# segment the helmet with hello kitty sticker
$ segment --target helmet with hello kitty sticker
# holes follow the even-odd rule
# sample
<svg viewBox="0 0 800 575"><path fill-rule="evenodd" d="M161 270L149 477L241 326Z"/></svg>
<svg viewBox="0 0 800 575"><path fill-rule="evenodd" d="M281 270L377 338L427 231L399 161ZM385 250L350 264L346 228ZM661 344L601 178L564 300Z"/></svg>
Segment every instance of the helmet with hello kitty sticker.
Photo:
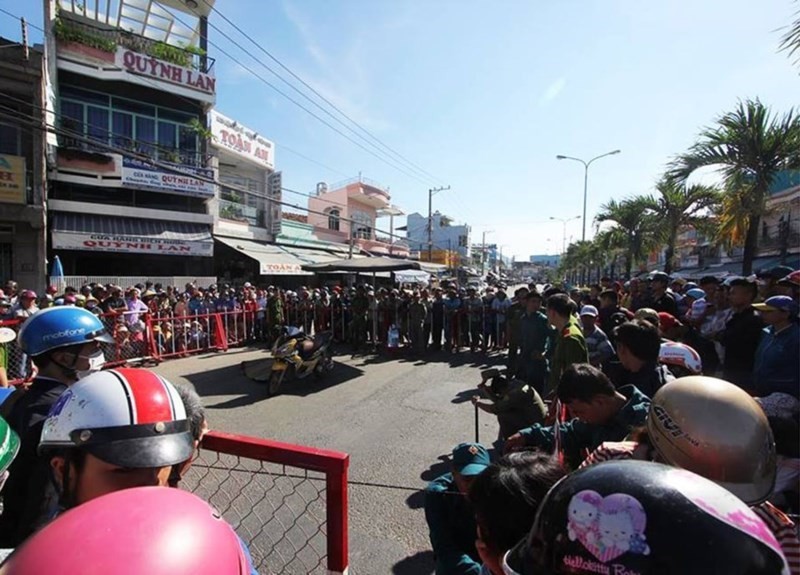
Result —
<svg viewBox="0 0 800 575"><path fill-rule="evenodd" d="M731 493L712 482L688 471L651 462L637 461L609 461L580 470L566 477L553 487L543 501L529 535L507 553L502 564L505 575L578 575L599 573L649 575L672 573L684 575L706 575L710 573L724 573L728 575L788 575L789 570L780 546L769 529L747 505Z"/></svg>

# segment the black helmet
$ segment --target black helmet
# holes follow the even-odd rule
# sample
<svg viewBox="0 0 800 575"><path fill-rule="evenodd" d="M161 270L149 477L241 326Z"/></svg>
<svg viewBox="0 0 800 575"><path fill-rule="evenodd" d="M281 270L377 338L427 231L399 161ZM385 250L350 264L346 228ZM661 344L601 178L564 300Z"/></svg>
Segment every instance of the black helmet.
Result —
<svg viewBox="0 0 800 575"><path fill-rule="evenodd" d="M543 501L530 534L505 555L504 568L507 574L537 575L614 573L704 575L715 573L730 575L781 575L789 573L785 559L771 531L742 501L725 489L691 472L655 463L639 461L613 461L592 466L569 475L554 486Z"/></svg>

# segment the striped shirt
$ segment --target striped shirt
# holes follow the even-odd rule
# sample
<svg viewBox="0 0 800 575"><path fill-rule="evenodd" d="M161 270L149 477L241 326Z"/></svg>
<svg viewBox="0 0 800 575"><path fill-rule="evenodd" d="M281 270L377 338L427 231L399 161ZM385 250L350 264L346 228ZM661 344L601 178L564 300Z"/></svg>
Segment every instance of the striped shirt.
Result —
<svg viewBox="0 0 800 575"><path fill-rule="evenodd" d="M767 526L773 534L780 545L789 566L791 575L800 575L800 541L795 523L778 509L768 502L764 502L751 508ZM604 442L588 456L578 469L610 460L648 459L646 445L632 441L624 441L622 442Z"/></svg>
<svg viewBox="0 0 800 575"><path fill-rule="evenodd" d="M800 575L800 541L798 537L796 525L791 519L769 502L764 502L751 508L770 529L779 543L788 563L791 575Z"/></svg>

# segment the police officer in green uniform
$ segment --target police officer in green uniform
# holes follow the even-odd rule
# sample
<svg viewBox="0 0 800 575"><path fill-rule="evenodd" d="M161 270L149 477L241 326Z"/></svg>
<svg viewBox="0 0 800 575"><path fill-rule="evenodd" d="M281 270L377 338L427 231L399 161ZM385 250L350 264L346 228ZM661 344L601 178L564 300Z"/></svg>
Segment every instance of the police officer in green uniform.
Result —
<svg viewBox="0 0 800 575"><path fill-rule="evenodd" d="M451 459L452 471L433 480L425 489L424 510L435 560L435 575L479 575L481 568L481 560L475 545L477 529L473 510L466 496L472 481L489 466L490 460L487 450L483 445L475 443L461 443L453 450Z"/></svg>
<svg viewBox="0 0 800 575"><path fill-rule="evenodd" d="M588 350L579 321L574 314L575 305L566 294L555 294L547 299L547 318L549 322L556 330L555 344L550 363L550 370L548 382L548 393L555 390L563 372L570 366L577 363L589 363Z"/></svg>
<svg viewBox="0 0 800 575"><path fill-rule="evenodd" d="M528 293L527 287L521 287L515 291L515 296L514 300L506 312L506 322L508 349L507 368L510 374L517 374L517 358L521 342L521 319L525 313L526 307L525 299Z"/></svg>
<svg viewBox="0 0 800 575"><path fill-rule="evenodd" d="M354 352L358 352L361 349L365 342L367 326L367 318L369 310L369 300L366 294L364 285L358 285L355 296L351 299L351 340Z"/></svg>
<svg viewBox="0 0 800 575"><path fill-rule="evenodd" d="M526 310L520 321L521 341L520 340L521 354L518 361L517 377L533 387L539 393L543 395L548 372L548 362L546 356L548 348L548 342L551 336L552 329L546 315L541 311L542 295L535 291L531 291L526 296L525 302Z"/></svg>

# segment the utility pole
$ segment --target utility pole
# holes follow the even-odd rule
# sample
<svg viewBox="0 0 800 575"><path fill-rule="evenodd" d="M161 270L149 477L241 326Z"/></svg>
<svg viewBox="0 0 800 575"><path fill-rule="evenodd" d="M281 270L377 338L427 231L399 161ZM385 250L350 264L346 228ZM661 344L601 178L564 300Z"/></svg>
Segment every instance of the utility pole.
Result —
<svg viewBox="0 0 800 575"><path fill-rule="evenodd" d="M486 240L486 234L495 232L493 230L484 230L482 234L482 247L481 270L481 275L483 276L485 275L486 255L487 251Z"/></svg>
<svg viewBox="0 0 800 575"><path fill-rule="evenodd" d="M432 231L433 227L432 222L432 196L439 192L449 190L451 186L449 186L429 189L428 208L428 258L428 262L432 262L432 248L433 250Z"/></svg>

